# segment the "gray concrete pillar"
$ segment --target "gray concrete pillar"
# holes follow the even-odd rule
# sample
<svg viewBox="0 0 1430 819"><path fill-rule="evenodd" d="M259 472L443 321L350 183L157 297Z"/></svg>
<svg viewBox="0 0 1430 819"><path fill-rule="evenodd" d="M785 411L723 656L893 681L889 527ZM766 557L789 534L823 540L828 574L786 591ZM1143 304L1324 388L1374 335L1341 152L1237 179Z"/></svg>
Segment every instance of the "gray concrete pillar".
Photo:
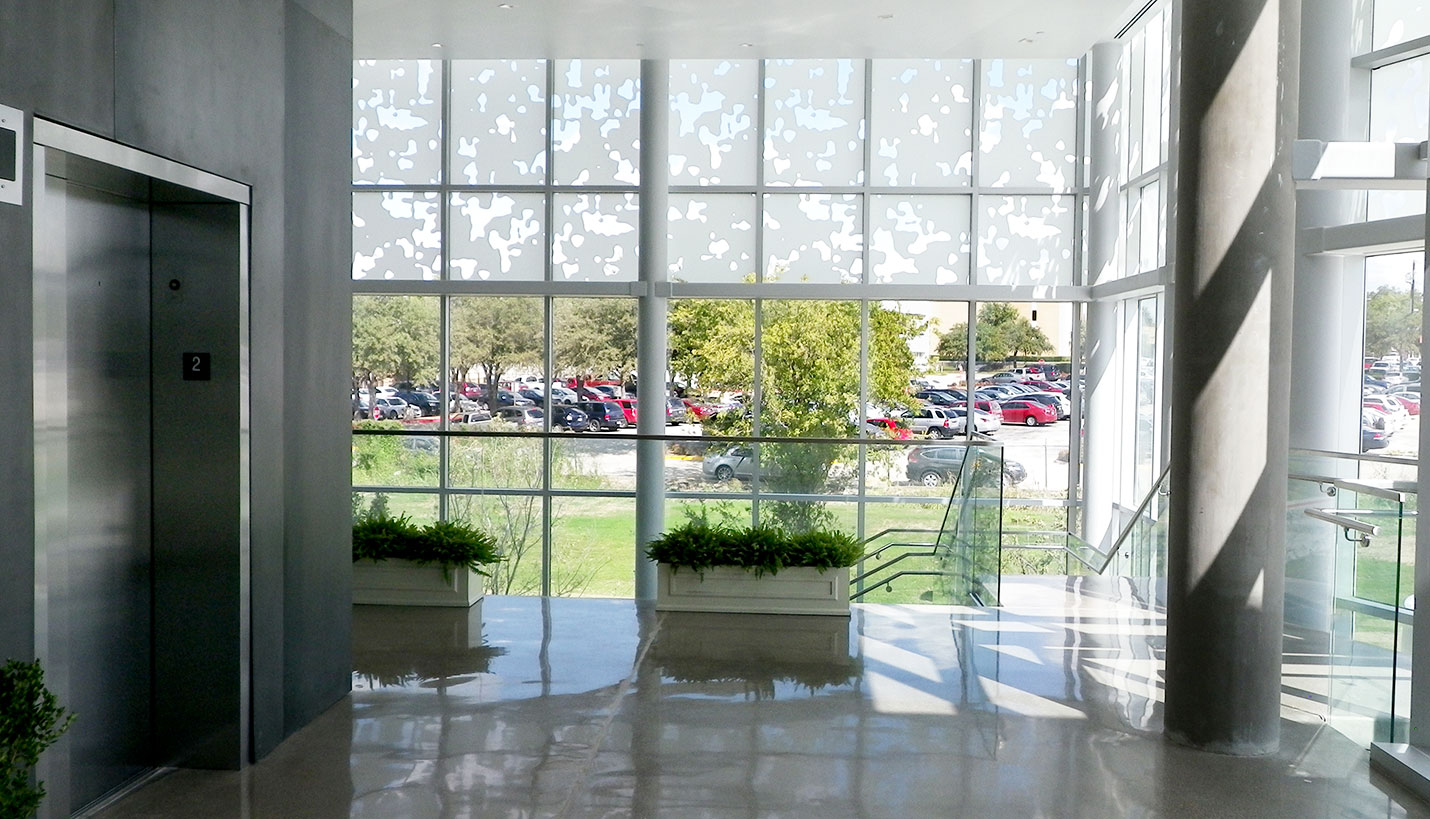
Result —
<svg viewBox="0 0 1430 819"><path fill-rule="evenodd" d="M1430 623L1430 604L1422 604L1416 608L1411 636L1412 642L1412 680L1430 680ZM1421 749L1430 749L1430 684L1411 685L1409 740L1411 745ZM1416 565L1414 575L1415 594L1418 601L1430 601L1430 527L1417 527L1415 546ZM1422 270L1430 269L1424 265L1430 265L1430 182L1427 183L1426 249ZM1430 452L1430 423L1421 422L1419 426L1419 452ZM1424 339L1430 336L1430 311L1422 310L1422 367L1425 362ZM1422 470L1417 469L1418 482L1422 485L1430 485ZM1423 795L1430 790L1430 785L1415 789ZM1423 102L1430 107L1430 99Z"/></svg>
<svg viewBox="0 0 1430 819"><path fill-rule="evenodd" d="M1290 349L1295 200L1289 153L1296 134L1300 0L1201 0L1182 5L1182 52L1188 61L1181 71L1175 303L1171 487L1168 545L1168 600L1165 729L1170 740L1196 748L1238 755L1272 754L1278 748L1282 641Z"/></svg>
<svg viewBox="0 0 1430 819"><path fill-rule="evenodd" d="M637 411L637 432L642 435L661 435L666 432L667 362L667 218L669 175L668 145L669 73L667 60L641 60L641 141L639 211L639 279L644 288L639 299L637 365L639 380ZM640 440L637 444L635 599L653 599L656 594L656 565L644 556L645 545L664 531L665 480L665 443L658 440Z"/></svg>
<svg viewBox="0 0 1430 819"><path fill-rule="evenodd" d="M1116 358L1120 340L1116 302L1093 301L1087 305L1086 395L1083 431L1082 537L1096 547L1108 547L1116 533L1110 532L1119 464ZM1122 161L1121 138L1124 125L1121 79L1127 47L1118 41L1096 43L1089 56L1088 73L1091 90L1092 117L1088 145L1090 181L1090 197L1087 230L1088 269L1087 284L1093 285L1117 279L1118 242L1121 230L1119 179Z"/></svg>

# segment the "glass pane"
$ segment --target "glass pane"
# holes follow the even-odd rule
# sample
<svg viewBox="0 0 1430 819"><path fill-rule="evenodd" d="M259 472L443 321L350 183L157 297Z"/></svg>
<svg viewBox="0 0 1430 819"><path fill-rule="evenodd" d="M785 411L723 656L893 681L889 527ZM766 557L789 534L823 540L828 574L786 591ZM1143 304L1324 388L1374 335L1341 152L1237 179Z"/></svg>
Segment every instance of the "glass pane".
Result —
<svg viewBox="0 0 1430 819"><path fill-rule="evenodd" d="M1160 361L1157 350L1158 334L1158 298L1152 297L1138 300L1136 404L1136 429L1134 435L1134 496L1140 499L1150 490L1156 465L1157 415L1159 408L1159 379Z"/></svg>
<svg viewBox="0 0 1430 819"><path fill-rule="evenodd" d="M1142 173L1155 169L1162 159L1161 135L1163 57L1162 44L1163 40L1161 28L1162 17L1159 13L1149 21L1145 30L1146 34L1145 65L1143 73L1142 94L1142 144L1146 147L1142 152Z"/></svg>
<svg viewBox="0 0 1430 819"><path fill-rule="evenodd" d="M1069 190L1075 182L1077 111L1076 100L1077 60L989 60L984 63L983 117L980 128L980 180L983 185L995 187L1034 187Z"/></svg>
<svg viewBox="0 0 1430 819"><path fill-rule="evenodd" d="M627 417L624 407L613 410L607 405L628 397L635 389L637 302L629 298L562 298L553 301L554 324L553 331L554 359L551 373L563 384L564 396L578 404L582 410L597 417L600 431L618 431L634 424L634 406ZM606 412L605 421L599 416Z"/></svg>
<svg viewBox="0 0 1430 819"><path fill-rule="evenodd" d="M543 448L541 439L514 437L493 437L465 438L451 439L449 462L449 485L456 488L540 490L542 484L542 470ZM493 424L485 428L496 429L499 425Z"/></svg>
<svg viewBox="0 0 1430 819"><path fill-rule="evenodd" d="M546 181L546 62L539 60L455 60L450 63L452 76L451 121L451 168L454 182L460 184L540 184Z"/></svg>
<svg viewBox="0 0 1430 819"><path fill-rule="evenodd" d="M492 535L496 540L504 559L490 567L491 577L485 579L484 586L487 594L541 594L543 524L545 511L542 497L537 495L466 493L452 493L448 499L448 517L476 527Z"/></svg>
<svg viewBox="0 0 1430 819"><path fill-rule="evenodd" d="M1138 268L1140 272L1155 270L1158 265L1161 242L1160 216L1161 212L1160 201L1160 183L1155 181L1141 188L1140 197L1140 221L1138 230L1141 238L1138 256Z"/></svg>
<svg viewBox="0 0 1430 819"><path fill-rule="evenodd" d="M435 184L441 181L441 62L432 60L359 60L353 65L353 183L396 184Z"/></svg>
<svg viewBox="0 0 1430 819"><path fill-rule="evenodd" d="M785 60L766 60L764 154L766 183L773 185L855 185L864 183L864 66L862 60Z"/></svg>
<svg viewBox="0 0 1430 819"><path fill-rule="evenodd" d="M395 192L357 192L352 196L353 246L352 279L379 280L435 280L441 277L441 236L439 199L437 193Z"/></svg>
<svg viewBox="0 0 1430 819"><path fill-rule="evenodd" d="M1374 0L1373 49L1381 49L1430 34L1430 4L1423 0Z"/></svg>
<svg viewBox="0 0 1430 819"><path fill-rule="evenodd" d="M969 284L971 232L970 224L971 196L911 196L873 195L871 199L871 269L874 282L906 284Z"/></svg>
<svg viewBox="0 0 1430 819"><path fill-rule="evenodd" d="M544 424L540 415L515 413L523 409L541 410L541 400L519 394L527 382L518 387L518 379L532 375L538 388L544 381L544 312L542 298L471 296L452 298L450 304L450 377L454 389L481 405L502 425L525 431L542 431Z"/></svg>
<svg viewBox="0 0 1430 819"><path fill-rule="evenodd" d="M633 281L637 279L638 219L638 197L634 194L607 193L603 194L555 194L555 231L552 237L552 255L553 275L558 280L591 281Z"/></svg>
<svg viewBox="0 0 1430 819"><path fill-rule="evenodd" d="M1125 132L1127 147L1123 154L1122 178L1124 182L1138 176L1142 170L1145 137L1144 128L1146 93L1146 29L1142 28L1132 35L1126 61L1127 92L1125 96L1126 128ZM1150 150L1153 144L1145 144L1145 149Z"/></svg>
<svg viewBox="0 0 1430 819"><path fill-rule="evenodd" d="M734 528L748 527L752 525L752 509L749 501L737 499L671 499L667 500L666 511L667 529L691 521L703 521L713 526L722 526Z"/></svg>
<svg viewBox="0 0 1430 819"><path fill-rule="evenodd" d="M765 300L761 308L761 404L759 408L763 436L841 438L858 434L851 421L858 418L860 383L860 345L861 311L858 302L799 300ZM810 464L804 464L802 451L774 452L780 461L808 474L795 475L796 469L789 469L782 482L787 485L798 482L812 486L825 484L832 465L833 452L820 452Z"/></svg>
<svg viewBox="0 0 1430 819"><path fill-rule="evenodd" d="M564 437L552 442L552 487L559 489L635 491L636 486L636 440L625 436L613 435L598 437L589 435L569 438Z"/></svg>
<svg viewBox="0 0 1430 819"><path fill-rule="evenodd" d="M982 234L979 238L979 284L1028 285L1070 285L1073 279L1073 216L1070 196L981 196L978 203L983 210Z"/></svg>
<svg viewBox="0 0 1430 819"><path fill-rule="evenodd" d="M439 441L435 436L403 435L354 435L352 446L352 479L354 486L437 486L439 469ZM361 422L360 427L366 428L383 422ZM386 426L398 426L389 422Z"/></svg>
<svg viewBox="0 0 1430 819"><path fill-rule="evenodd" d="M559 497L553 499L551 527L552 538L551 593L556 596L614 597L629 598L634 596L634 572L636 548L634 499L625 498L583 498Z"/></svg>
<svg viewBox="0 0 1430 819"><path fill-rule="evenodd" d="M668 314L669 367L675 390L683 392L688 417L701 425L704 434L748 435L753 432L752 420L754 341L754 302L746 300L671 299ZM695 443L688 454L703 455L706 449ZM713 466L702 473L705 480L716 480Z"/></svg>
<svg viewBox="0 0 1430 819"><path fill-rule="evenodd" d="M439 499L437 494L431 494L404 492L365 492L353 491L352 496L354 517L384 513L392 516L407 515L414 524L423 525L437 521L439 514Z"/></svg>
<svg viewBox="0 0 1430 819"><path fill-rule="evenodd" d="M698 282L731 282L754 281L756 201L754 196L745 194L705 195L670 194L668 216L668 247L669 275L672 280Z"/></svg>
<svg viewBox="0 0 1430 819"><path fill-rule="evenodd" d="M828 283L859 283L862 279L862 242L861 197L851 194L774 194L764 196L764 217L766 262L765 281Z"/></svg>
<svg viewBox="0 0 1430 819"><path fill-rule="evenodd" d="M544 195L523 193L451 193L450 198L450 266L456 277L465 280L543 280L545 270L543 225L545 212Z"/></svg>
<svg viewBox="0 0 1430 819"><path fill-rule="evenodd" d="M1371 82L1371 121L1369 138L1373 141L1417 142L1426 141L1430 128L1430 56L1423 56L1374 70ZM1368 202L1368 218L1372 220L1424 213L1426 195L1423 191L1370 191Z"/></svg>
<svg viewBox="0 0 1430 819"><path fill-rule="evenodd" d="M972 100L973 64L971 60L877 60L873 61L872 136L874 140L872 178L875 184L894 186L950 186L970 184L972 160Z"/></svg>
<svg viewBox="0 0 1430 819"><path fill-rule="evenodd" d="M613 184L637 185L639 181L639 60L556 60L555 96L552 102L552 148L554 155L554 180L558 185Z"/></svg>
<svg viewBox="0 0 1430 819"><path fill-rule="evenodd" d="M695 60L672 62L669 89L671 106L669 148L671 183L677 185L754 185L756 168L755 109L757 104L758 62L754 60Z"/></svg>
<svg viewBox="0 0 1430 819"><path fill-rule="evenodd" d="M389 296L360 294L353 297L352 382L364 415L374 416L375 420L418 418L427 413L420 406L425 400L413 391L431 394L440 377L439 339L440 335L439 303L436 297L400 295Z"/></svg>

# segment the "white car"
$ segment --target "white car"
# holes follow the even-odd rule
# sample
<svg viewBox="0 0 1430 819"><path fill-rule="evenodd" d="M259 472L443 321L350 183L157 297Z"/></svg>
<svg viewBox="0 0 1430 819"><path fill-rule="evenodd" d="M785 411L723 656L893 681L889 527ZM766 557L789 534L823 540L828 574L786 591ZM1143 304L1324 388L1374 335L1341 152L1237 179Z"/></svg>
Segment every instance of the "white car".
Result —
<svg viewBox="0 0 1430 819"><path fill-rule="evenodd" d="M1387 429L1398 429L1408 423L1410 416L1408 411L1402 403L1392 395L1367 395L1363 397L1363 407L1377 410L1384 413L1388 416Z"/></svg>
<svg viewBox="0 0 1430 819"><path fill-rule="evenodd" d="M374 420L397 419L407 418L415 412L415 408L411 407L404 399L394 396L389 396L380 394L373 409L372 414Z"/></svg>

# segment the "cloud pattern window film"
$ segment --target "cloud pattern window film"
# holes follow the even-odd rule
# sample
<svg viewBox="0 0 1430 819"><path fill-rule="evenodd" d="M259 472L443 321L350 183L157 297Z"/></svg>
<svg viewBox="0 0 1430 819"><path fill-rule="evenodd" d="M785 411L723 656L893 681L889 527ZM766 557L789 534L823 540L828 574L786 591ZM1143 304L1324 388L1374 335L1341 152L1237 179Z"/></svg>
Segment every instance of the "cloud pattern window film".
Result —
<svg viewBox="0 0 1430 819"><path fill-rule="evenodd" d="M772 194L764 196L765 264L765 281L821 283L859 283L863 279L861 197L850 194Z"/></svg>
<svg viewBox="0 0 1430 819"><path fill-rule="evenodd" d="M750 185L754 184L757 155L756 124L759 66L758 61L702 60L698 61L672 61L670 72L670 114L669 154L671 182L676 185Z"/></svg>
<svg viewBox="0 0 1430 819"><path fill-rule="evenodd" d="M557 281L632 281L637 279L637 259L639 206L636 194L608 193L602 194L566 193L555 195L555 231L552 238L552 256L553 274Z"/></svg>
<svg viewBox="0 0 1430 819"><path fill-rule="evenodd" d="M766 60L764 149L765 183L773 185L856 185L864 183L864 64L862 60Z"/></svg>
<svg viewBox="0 0 1430 819"><path fill-rule="evenodd" d="M1423 142L1430 133L1430 56L1422 56L1375 69L1371 75L1370 140L1393 142ZM1426 195L1423 191L1371 191L1368 196L1368 218L1374 220L1425 213Z"/></svg>
<svg viewBox="0 0 1430 819"><path fill-rule="evenodd" d="M434 184L441 181L441 118L442 64L433 60L360 60L353 63L353 181L357 184Z"/></svg>
<svg viewBox="0 0 1430 819"><path fill-rule="evenodd" d="M1072 285L1074 268L1073 255L1074 239L1073 196L980 196L979 279L976 284L1063 286Z"/></svg>
<svg viewBox="0 0 1430 819"><path fill-rule="evenodd" d="M457 60L451 62L451 111L450 168L455 184L541 184L545 182L547 157L545 149L547 129L546 62L539 60Z"/></svg>
<svg viewBox="0 0 1430 819"><path fill-rule="evenodd" d="M1077 115L1077 60L987 60L983 64L982 120L980 130L980 183L989 187L1032 187L1069 192L1075 183Z"/></svg>
<svg viewBox="0 0 1430 819"><path fill-rule="evenodd" d="M691 282L741 282L752 279L755 272L755 246L756 200L752 194L690 195L670 194L668 206L668 255L670 279Z"/></svg>
<svg viewBox="0 0 1430 819"><path fill-rule="evenodd" d="M556 60L555 95L552 102L552 143L554 180L557 185L636 185L639 181L639 60Z"/></svg>
<svg viewBox="0 0 1430 819"><path fill-rule="evenodd" d="M417 192L354 192L352 207L353 235L353 257L352 278L366 280L435 280L441 277L441 236L438 194Z"/></svg>
<svg viewBox="0 0 1430 819"><path fill-rule="evenodd" d="M973 62L969 60L878 60L872 62L872 153L871 184L893 186L961 186L970 184L972 171L972 106Z"/></svg>
<svg viewBox="0 0 1430 819"><path fill-rule="evenodd" d="M454 193L450 195L449 248L451 277L463 280L542 280L544 276L544 195L537 193Z"/></svg>
<svg viewBox="0 0 1430 819"><path fill-rule="evenodd" d="M1374 0L1373 49L1380 49L1395 45L1430 34L1430 0Z"/></svg>
<svg viewBox="0 0 1430 819"><path fill-rule="evenodd" d="M871 282L881 284L969 284L971 234L970 229L971 198L967 196L917 196L875 195L870 198L870 260Z"/></svg>

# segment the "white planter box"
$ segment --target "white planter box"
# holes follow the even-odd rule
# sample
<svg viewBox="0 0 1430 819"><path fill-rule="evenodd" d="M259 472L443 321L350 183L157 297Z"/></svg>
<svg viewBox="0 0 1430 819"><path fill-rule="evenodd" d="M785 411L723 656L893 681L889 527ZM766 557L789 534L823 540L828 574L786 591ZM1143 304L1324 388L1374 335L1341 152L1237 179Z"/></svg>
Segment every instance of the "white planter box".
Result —
<svg viewBox="0 0 1430 819"><path fill-rule="evenodd" d="M849 615L849 568L821 570L807 567L783 568L776 574L765 573L758 576L743 568L723 566L709 568L699 572L684 567L674 572L670 564L661 563L658 568L657 611L688 611L786 614Z"/></svg>
<svg viewBox="0 0 1430 819"><path fill-rule="evenodd" d="M442 569L434 564L422 565L402 560L369 561L361 560L353 563L353 604L385 605L470 607L483 598L481 576L467 569L452 570L444 580Z"/></svg>

